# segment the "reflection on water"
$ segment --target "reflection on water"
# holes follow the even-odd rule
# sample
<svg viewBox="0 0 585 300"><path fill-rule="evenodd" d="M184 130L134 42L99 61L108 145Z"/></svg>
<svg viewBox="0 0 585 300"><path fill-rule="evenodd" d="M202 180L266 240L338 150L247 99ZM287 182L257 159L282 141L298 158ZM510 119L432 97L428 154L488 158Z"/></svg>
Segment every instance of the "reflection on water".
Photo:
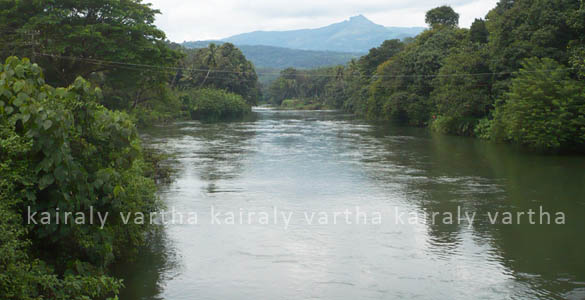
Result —
<svg viewBox="0 0 585 300"><path fill-rule="evenodd" d="M585 242L582 237L585 226L585 158L546 156L527 153L512 146L492 144L472 139L435 135L421 129L396 127L386 124L369 124L336 112L275 111L257 109L258 119L250 122L205 124L185 122L150 130L144 134L147 143L174 155L177 172L174 182L159 193L167 205L181 211L198 213L198 224L169 224L153 246L134 263L124 266L127 288L122 299L284 299L313 298L360 299L368 298L485 299L581 299L585 297ZM289 227L285 229L283 223L230 225L211 225L210 206L222 211L293 211ZM566 225L528 225L526 218L521 225L492 225L485 214L492 212L537 210L541 205L549 212L563 211L566 215ZM303 212L336 212L357 207L366 213L381 212L384 216L382 224L307 225ZM432 212L452 212L455 216L459 210L477 214L475 221L449 224L433 221ZM399 212L423 215L423 222L400 224Z"/></svg>

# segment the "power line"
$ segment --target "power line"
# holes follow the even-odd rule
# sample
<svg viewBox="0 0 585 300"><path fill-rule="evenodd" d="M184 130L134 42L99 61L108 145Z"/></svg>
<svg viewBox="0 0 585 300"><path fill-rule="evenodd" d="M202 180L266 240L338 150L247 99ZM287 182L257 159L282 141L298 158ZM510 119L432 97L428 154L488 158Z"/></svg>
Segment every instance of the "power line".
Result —
<svg viewBox="0 0 585 300"><path fill-rule="evenodd" d="M151 65L145 64L129 63L96 59L67 56L43 53L36 53L38 55L70 60L78 60L96 64L107 64L117 66L124 66L135 67L137 71L139 68L167 71L179 71L220 73L242 75L251 75L255 72L243 72L228 70L199 69L195 68L172 67ZM503 72L464 73L444 74L411 74L389 75L375 75L369 76L374 79L379 78L426 78L449 77L462 77L485 76L510 75L518 71L505 71ZM310 77L343 77L348 75L353 76L362 76L358 73L342 74L309 74L305 73L301 76ZM581 68L564 68L562 69L538 70L533 71L523 70L523 72L532 73L543 73L557 71L570 71L579 69ZM279 72L256 72L257 75L283 75Z"/></svg>
<svg viewBox="0 0 585 300"><path fill-rule="evenodd" d="M31 39L31 42L14 42L14 45L32 46L33 55L57 58L66 60L83 61L98 65L110 65L122 68L136 71L145 69L154 70L166 73L170 71L175 71L198 72L214 74L234 74L243 76L248 75L261 75L282 76L281 72L249 72L226 70L203 69L179 67L162 66L114 61L98 59L59 55L46 53L40 53L36 52L34 47L36 42L34 35L39 32L26 32ZM506 71L504 72L465 73L443 74L409 74L387 75L376 75L364 76L358 72L342 74L320 74L302 73L301 76L306 77L310 77L333 78L349 76L361 76L373 79L382 78L432 78L455 77L465 77L488 76L509 75L518 71ZM535 73L541 73L556 71L569 71L578 69L580 68L566 68L564 69L545 70L529 71L525 70L522 72ZM208 77L209 78L222 78L216 76Z"/></svg>
<svg viewBox="0 0 585 300"><path fill-rule="evenodd" d="M150 65L145 64L129 63L96 59L67 56L44 53L38 53L38 55L70 60L78 60L85 61L90 63L99 64L105 64L117 66L126 66L149 69L156 69L170 71L182 71L201 72L224 73L230 73L243 75L250 74L250 75L254 73L250 72L242 72L226 70L200 69L192 68L173 67Z"/></svg>

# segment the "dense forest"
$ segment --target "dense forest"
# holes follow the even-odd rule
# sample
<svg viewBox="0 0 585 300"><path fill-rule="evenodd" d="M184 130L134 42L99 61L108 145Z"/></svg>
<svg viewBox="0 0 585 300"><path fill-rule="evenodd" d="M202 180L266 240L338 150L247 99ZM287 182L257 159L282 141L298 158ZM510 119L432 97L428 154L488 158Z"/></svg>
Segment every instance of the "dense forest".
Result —
<svg viewBox="0 0 585 300"><path fill-rule="evenodd" d="M585 144L585 7L584 1L560 0L539 1L521 0L502 0L484 19L476 19L470 29L458 28L459 15L448 6L438 7L427 12L426 21L430 28L413 39L387 41L364 56L344 66L306 71L291 69L282 70L280 77L269 86L267 96L273 104L278 105L295 102L313 106L317 103L331 107L344 109L371 120L389 120L414 126L426 126L443 133L478 137L491 140L514 142L545 151L574 150L583 151Z"/></svg>
<svg viewBox="0 0 585 300"><path fill-rule="evenodd" d="M113 217L102 226L83 220L82 216L97 218L96 213L114 215L139 212L146 214L162 209L155 195L155 182L161 178L160 155L142 148L136 127L183 118L210 120L238 118L249 112L261 94L253 64L233 44L211 45L202 49L187 49L167 41L164 33L153 24L158 11L138 0L124 1L0 1L0 88L0 299L115 299L124 282L111 276L110 267L115 262L132 260L156 226L127 223ZM38 212L50 212L49 219L42 219ZM63 215L60 211L75 211L81 215Z"/></svg>

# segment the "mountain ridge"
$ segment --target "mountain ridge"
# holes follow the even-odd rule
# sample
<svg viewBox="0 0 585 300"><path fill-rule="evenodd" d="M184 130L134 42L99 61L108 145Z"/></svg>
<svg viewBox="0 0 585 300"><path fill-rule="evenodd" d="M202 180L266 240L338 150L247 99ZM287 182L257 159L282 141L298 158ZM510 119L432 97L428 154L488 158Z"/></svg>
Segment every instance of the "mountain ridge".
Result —
<svg viewBox="0 0 585 300"><path fill-rule="evenodd" d="M373 22L362 15L357 15L343 21L326 26L313 29L302 29L279 31L256 31L234 35L220 40L226 42L230 42L236 45L260 45L305 50L347 52L365 53L370 49L378 46L384 41L390 39L402 39L414 36L426 29L422 27L386 27Z"/></svg>
<svg viewBox="0 0 585 300"><path fill-rule="evenodd" d="M183 46L189 48L201 48L206 47L211 43L221 44L227 42L235 44L256 67L263 68L283 69L288 67L301 68L305 69L347 64L351 59L358 58L367 53L372 48L378 47L384 41L390 39L402 39L415 36L426 28L420 27L387 27L375 23L361 14L340 22L314 29L300 29L284 31L257 31L239 34L219 40L182 42Z"/></svg>

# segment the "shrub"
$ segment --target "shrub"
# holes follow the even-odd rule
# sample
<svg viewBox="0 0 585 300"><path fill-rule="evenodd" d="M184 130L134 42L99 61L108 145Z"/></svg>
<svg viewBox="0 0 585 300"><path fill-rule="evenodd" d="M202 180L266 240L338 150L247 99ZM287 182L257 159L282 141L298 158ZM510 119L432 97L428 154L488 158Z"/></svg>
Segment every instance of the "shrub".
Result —
<svg viewBox="0 0 585 300"><path fill-rule="evenodd" d="M475 127L478 122L477 119L469 117L438 116L431 122L430 128L434 131L439 132L445 134L450 134L466 136L473 136Z"/></svg>
<svg viewBox="0 0 585 300"><path fill-rule="evenodd" d="M208 121L213 121L240 118L251 111L251 107L246 102L240 95L216 89L205 88L203 89L191 90L182 95L183 104L189 112L192 119Z"/></svg>
<svg viewBox="0 0 585 300"><path fill-rule="evenodd" d="M51 212L53 219L56 210L89 214L90 209L115 216L122 212L142 212L146 214L157 209L158 203L154 194L155 188L153 180L145 176L145 166L137 131L129 116L124 113L110 111L97 103L101 93L79 77L69 88L54 88L44 83L41 69L27 60L10 57L0 69L0 161L1 213L8 216L15 215L24 221L29 209L33 212ZM3 217L0 224L0 239L14 241L2 249L0 268L6 276L0 278L0 299L50 298L55 299L101 298L111 293L116 294L121 285L119 281L106 275L107 266L116 259L127 257L143 243L148 226L134 224L122 225L120 218L111 217L102 230L97 224L65 225L61 213L61 224L28 225ZM44 257L29 257L29 246L32 252ZM30 244L24 237L25 232L30 239Z"/></svg>
<svg viewBox="0 0 585 300"><path fill-rule="evenodd" d="M489 140L492 139L491 134L492 120L486 117L479 120L474 129L474 132L475 136L485 140Z"/></svg>
<svg viewBox="0 0 585 300"><path fill-rule="evenodd" d="M556 150L564 148L581 147L585 144L585 88L581 82L571 78L568 69L551 59L546 58L542 59L534 58L525 60L522 64L523 68L517 73L511 83L511 89L505 98L505 102L497 107L494 116L495 123L492 127L492 137L512 141L534 148L546 150Z"/></svg>

